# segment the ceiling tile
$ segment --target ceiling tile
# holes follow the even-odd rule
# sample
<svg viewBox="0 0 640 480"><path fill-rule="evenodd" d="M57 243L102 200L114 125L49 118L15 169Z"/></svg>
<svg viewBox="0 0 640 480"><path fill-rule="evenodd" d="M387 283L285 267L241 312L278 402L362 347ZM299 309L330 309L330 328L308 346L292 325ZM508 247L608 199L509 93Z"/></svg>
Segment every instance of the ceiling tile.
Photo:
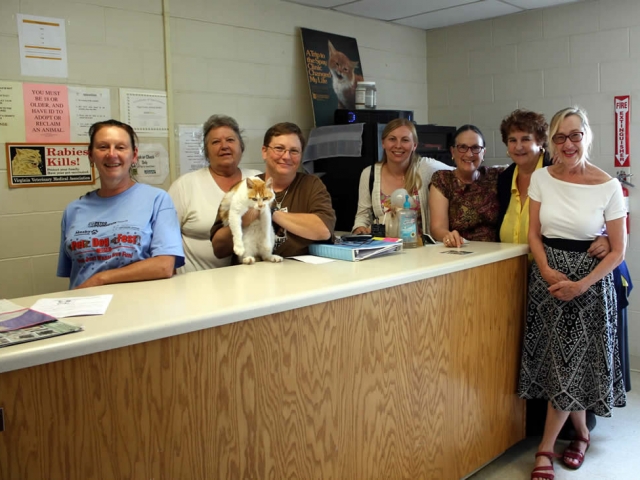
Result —
<svg viewBox="0 0 640 480"><path fill-rule="evenodd" d="M501 2L497 0L484 0L479 2L458 6L403 19L393 22L412 27L424 29L430 29L448 26L520 12L522 9Z"/></svg>
<svg viewBox="0 0 640 480"><path fill-rule="evenodd" d="M478 0L370 0L362 0L334 8L335 10L360 16L384 20L394 20L461 5L471 3Z"/></svg>
<svg viewBox="0 0 640 480"><path fill-rule="evenodd" d="M352 3L354 0L283 0L291 3L295 3L307 6L315 7L328 8L339 6L348 3Z"/></svg>
<svg viewBox="0 0 640 480"><path fill-rule="evenodd" d="M574 3L581 0L504 0L508 3L512 5L526 9L534 9L548 7L557 6L561 4Z"/></svg>

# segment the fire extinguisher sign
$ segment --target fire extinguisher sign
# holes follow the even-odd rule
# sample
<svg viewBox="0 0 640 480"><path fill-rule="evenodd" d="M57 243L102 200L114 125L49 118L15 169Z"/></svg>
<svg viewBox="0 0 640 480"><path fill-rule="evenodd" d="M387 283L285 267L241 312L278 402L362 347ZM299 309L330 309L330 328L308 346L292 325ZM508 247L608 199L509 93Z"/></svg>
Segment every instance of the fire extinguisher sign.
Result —
<svg viewBox="0 0 640 480"><path fill-rule="evenodd" d="M615 127L615 167L630 167L629 142L629 127L630 96L614 96Z"/></svg>

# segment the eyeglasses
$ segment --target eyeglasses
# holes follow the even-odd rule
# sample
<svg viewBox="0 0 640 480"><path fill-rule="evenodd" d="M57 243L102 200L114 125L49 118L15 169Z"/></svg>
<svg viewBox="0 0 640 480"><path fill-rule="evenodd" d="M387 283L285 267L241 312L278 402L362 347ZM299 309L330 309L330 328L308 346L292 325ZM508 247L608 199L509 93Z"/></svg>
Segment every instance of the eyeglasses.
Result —
<svg viewBox="0 0 640 480"><path fill-rule="evenodd" d="M553 135L552 139L553 143L557 145L561 145L565 143L567 138L573 143L577 143L581 141L584 135L584 132L574 132L568 135L560 134Z"/></svg>
<svg viewBox="0 0 640 480"><path fill-rule="evenodd" d="M470 147L466 145L462 144L463 145L455 145L456 150L461 153L467 153L470 149L473 154L477 154L481 152L485 147L484 146L474 145Z"/></svg>
<svg viewBox="0 0 640 480"><path fill-rule="evenodd" d="M297 158L301 156L301 151L297 149L293 148L294 149L287 149L282 146L277 146L273 147L271 146L267 146L267 148L271 148L278 156L282 156L287 152L289 152L291 158Z"/></svg>

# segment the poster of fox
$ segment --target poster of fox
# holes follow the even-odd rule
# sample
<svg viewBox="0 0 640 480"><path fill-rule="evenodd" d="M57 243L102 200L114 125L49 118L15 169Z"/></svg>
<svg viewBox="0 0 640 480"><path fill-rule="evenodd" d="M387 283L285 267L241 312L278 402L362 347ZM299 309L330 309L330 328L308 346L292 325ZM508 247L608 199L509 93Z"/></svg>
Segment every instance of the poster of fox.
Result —
<svg viewBox="0 0 640 480"><path fill-rule="evenodd" d="M303 28L301 30L305 62L313 107L316 127L334 124L334 111L338 108L355 109L355 94L357 82L364 80L356 39L339 35Z"/></svg>

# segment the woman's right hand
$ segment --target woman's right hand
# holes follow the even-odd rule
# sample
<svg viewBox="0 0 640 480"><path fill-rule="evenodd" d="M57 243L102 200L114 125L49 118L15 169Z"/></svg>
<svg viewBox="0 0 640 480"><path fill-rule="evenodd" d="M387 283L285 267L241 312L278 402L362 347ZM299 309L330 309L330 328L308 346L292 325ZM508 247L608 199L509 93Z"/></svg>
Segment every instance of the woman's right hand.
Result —
<svg viewBox="0 0 640 480"><path fill-rule="evenodd" d="M357 235L362 234L371 234L371 228L363 227L365 226L361 226L356 228L355 228L352 233Z"/></svg>
<svg viewBox="0 0 640 480"><path fill-rule="evenodd" d="M554 269L549 267L540 270L541 274L543 278L550 286L562 281L569 281L568 277L564 274Z"/></svg>

